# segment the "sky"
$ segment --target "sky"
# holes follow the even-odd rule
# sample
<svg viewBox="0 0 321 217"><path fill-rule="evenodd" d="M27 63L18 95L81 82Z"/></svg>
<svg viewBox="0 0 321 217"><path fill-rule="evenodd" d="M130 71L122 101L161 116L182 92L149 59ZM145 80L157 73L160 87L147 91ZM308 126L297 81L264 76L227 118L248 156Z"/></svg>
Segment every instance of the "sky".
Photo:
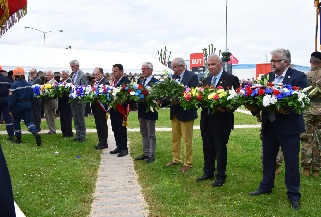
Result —
<svg viewBox="0 0 321 217"><path fill-rule="evenodd" d="M180 57L189 60L190 53L201 53L203 48L211 44L218 50L223 50L227 49L239 60L239 64L251 64L268 62L271 58L270 53L273 49L280 48L289 49L292 55L292 63L297 65L310 66L309 59L315 48L315 9L313 5L313 0L294 0L290 1L272 0L266 1L244 0L179 0L134 0L39 0L28 0L28 13L6 33L0 39L0 44L44 47L43 33L35 30L24 28L28 26L46 32L46 40L45 47L64 49L70 45L71 49L113 52L127 52L137 54L144 54L158 58L157 50L166 48L171 52L171 58ZM227 38L226 35L226 2L227 4Z"/></svg>

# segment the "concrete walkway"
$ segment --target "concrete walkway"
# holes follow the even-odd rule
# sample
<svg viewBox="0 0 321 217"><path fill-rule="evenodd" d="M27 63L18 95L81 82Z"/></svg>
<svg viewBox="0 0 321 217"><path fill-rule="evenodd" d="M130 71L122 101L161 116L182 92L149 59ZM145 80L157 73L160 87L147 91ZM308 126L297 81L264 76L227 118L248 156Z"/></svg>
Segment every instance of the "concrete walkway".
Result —
<svg viewBox="0 0 321 217"><path fill-rule="evenodd" d="M110 150L114 150L116 147L114 136L112 130L109 130L108 139L109 148L102 151L102 158L98 173L98 176L96 184L96 189L94 194L94 198L90 215L92 217L118 216L125 217L141 217L148 216L148 207L141 192L141 189L137 180L137 175L134 169L133 161L129 153L126 157L118 157L109 153ZM110 120L108 120L108 126L110 126Z"/></svg>

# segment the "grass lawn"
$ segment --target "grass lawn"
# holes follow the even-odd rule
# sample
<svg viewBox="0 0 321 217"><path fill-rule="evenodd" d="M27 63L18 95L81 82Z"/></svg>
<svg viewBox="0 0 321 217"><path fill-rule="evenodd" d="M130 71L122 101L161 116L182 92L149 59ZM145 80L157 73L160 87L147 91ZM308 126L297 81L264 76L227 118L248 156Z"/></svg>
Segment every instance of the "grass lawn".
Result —
<svg viewBox="0 0 321 217"><path fill-rule="evenodd" d="M299 212L290 208L286 193L286 188L284 182L284 165L281 174L276 177L275 182L275 187L272 194L255 197L248 196L249 192L256 190L262 177L262 171L260 155L260 150L259 129L237 129L232 132L228 145L228 157L227 178L226 183L223 187L215 188L211 187L212 180L198 183L194 180L199 176L203 174L203 158L200 131L194 131L193 168L186 173L179 173L180 166L167 167L166 163L172 160L171 149L171 132L157 132L157 142L156 161L150 165L140 161L135 161L135 169L139 176L139 181L143 189L143 192L150 208L150 212L151 216L262 216L320 216L321 210L320 191L321 193L321 178L301 177L301 189L302 197L301 202L302 208ZM142 154L141 140L139 133L129 133L130 146L132 157L136 157Z"/></svg>
<svg viewBox="0 0 321 217"><path fill-rule="evenodd" d="M26 134L22 136L23 145L19 145L13 144L7 141L7 137L3 135L0 136L0 141L4 152L11 176L15 200L24 213L28 217L63 216L70 217L89 216L91 204L93 200L92 195L94 191L99 164L101 151L94 151L92 147L97 141L97 135L93 133L87 135L87 139L85 143L80 143L72 142L70 138L66 139L62 138L61 134L51 135L42 135L42 140L43 144L39 147L36 146L34 137L30 134Z"/></svg>

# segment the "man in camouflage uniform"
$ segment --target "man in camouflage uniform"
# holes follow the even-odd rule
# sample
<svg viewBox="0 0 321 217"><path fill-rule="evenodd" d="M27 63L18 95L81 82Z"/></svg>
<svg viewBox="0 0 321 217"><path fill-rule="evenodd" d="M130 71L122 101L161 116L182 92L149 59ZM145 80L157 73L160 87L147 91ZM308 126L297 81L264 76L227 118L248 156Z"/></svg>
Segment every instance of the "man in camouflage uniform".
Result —
<svg viewBox="0 0 321 217"><path fill-rule="evenodd" d="M311 101L312 108L304 112L304 117L306 128L306 133L302 133L300 137L302 142L301 157L302 175L306 176L310 176L311 172L313 177L319 177L320 165L320 141L321 137L320 134L319 125L321 122L321 59L321 52L312 52L310 60L311 66L311 70L307 74L308 84L313 87L311 92L309 93L309 97Z"/></svg>

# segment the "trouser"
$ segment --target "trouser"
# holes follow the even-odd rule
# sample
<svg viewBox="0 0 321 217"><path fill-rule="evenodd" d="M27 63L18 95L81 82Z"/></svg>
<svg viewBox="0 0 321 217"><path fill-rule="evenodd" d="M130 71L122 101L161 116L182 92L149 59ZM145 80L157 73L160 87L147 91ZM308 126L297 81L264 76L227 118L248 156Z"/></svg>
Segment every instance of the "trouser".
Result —
<svg viewBox="0 0 321 217"><path fill-rule="evenodd" d="M156 144L156 139L155 128L156 120L149 120L141 118L139 118L140 128L140 132L142 136L143 151L145 156L153 157L155 156Z"/></svg>
<svg viewBox="0 0 321 217"><path fill-rule="evenodd" d="M23 102L21 103L17 103L15 106L13 113L13 119L14 123L13 126L16 138L17 137L21 137L21 128L20 124L22 118L23 119L26 126L31 133L35 135L38 131L36 127L33 123L32 121L31 108L31 102Z"/></svg>
<svg viewBox="0 0 321 217"><path fill-rule="evenodd" d="M260 184L259 188L265 191L270 191L274 186L275 173L276 163L276 158L280 145L283 152L285 164L285 182L287 189L287 195L290 200L299 200L301 196L299 192L300 184L299 161L300 141L300 134L288 135L282 135L278 129L275 121L271 123L268 121L265 131L263 133L263 178Z"/></svg>
<svg viewBox="0 0 321 217"><path fill-rule="evenodd" d="M44 110L45 116L49 131L50 132L56 133L55 115L55 111L57 108L57 99L45 99L44 102Z"/></svg>
<svg viewBox="0 0 321 217"><path fill-rule="evenodd" d="M311 169L314 171L320 171L320 156L321 150L320 152L321 145L320 141L321 137L321 133L318 126L321 121L321 115L305 114L304 117L306 129L306 133L302 133L300 137L301 141L302 141L301 158L301 166L305 169Z"/></svg>
<svg viewBox="0 0 321 217"><path fill-rule="evenodd" d="M193 132L193 128L194 120L186 121L187 122L180 121L175 117L171 120L172 130L172 146L173 162L178 162L176 163L182 162L181 157L181 141L183 138L184 146L184 157L185 155L184 165L191 166L192 164L192 152L193 154L192 146Z"/></svg>
<svg viewBox="0 0 321 217"><path fill-rule="evenodd" d="M73 118L74 120L74 126L76 130L76 134L75 138L84 139L86 138L86 134L85 115L85 104L84 104L80 102L76 99L70 104Z"/></svg>
<svg viewBox="0 0 321 217"><path fill-rule="evenodd" d="M32 101L32 120L36 127L39 132L41 130L40 125L41 127L41 114L42 102L43 100L39 98L34 98Z"/></svg>
<svg viewBox="0 0 321 217"><path fill-rule="evenodd" d="M104 110L95 103L95 105L92 105L92 110L94 115L95 123L97 131L99 141L99 145L107 145L108 131L107 121L106 116L106 111Z"/></svg>
<svg viewBox="0 0 321 217"><path fill-rule="evenodd" d="M112 109L110 109L110 117L111 121L112 129L113 130L117 148L120 150L126 150L127 148L127 130L126 126L122 126L123 120L123 116L116 110Z"/></svg>
<svg viewBox="0 0 321 217"><path fill-rule="evenodd" d="M3 118L5 122L6 126L6 128L7 132L10 137L14 135L13 124L12 118L10 114L9 113L8 105L8 101L7 97L3 98L0 98L0 115L1 113L3 114Z"/></svg>

